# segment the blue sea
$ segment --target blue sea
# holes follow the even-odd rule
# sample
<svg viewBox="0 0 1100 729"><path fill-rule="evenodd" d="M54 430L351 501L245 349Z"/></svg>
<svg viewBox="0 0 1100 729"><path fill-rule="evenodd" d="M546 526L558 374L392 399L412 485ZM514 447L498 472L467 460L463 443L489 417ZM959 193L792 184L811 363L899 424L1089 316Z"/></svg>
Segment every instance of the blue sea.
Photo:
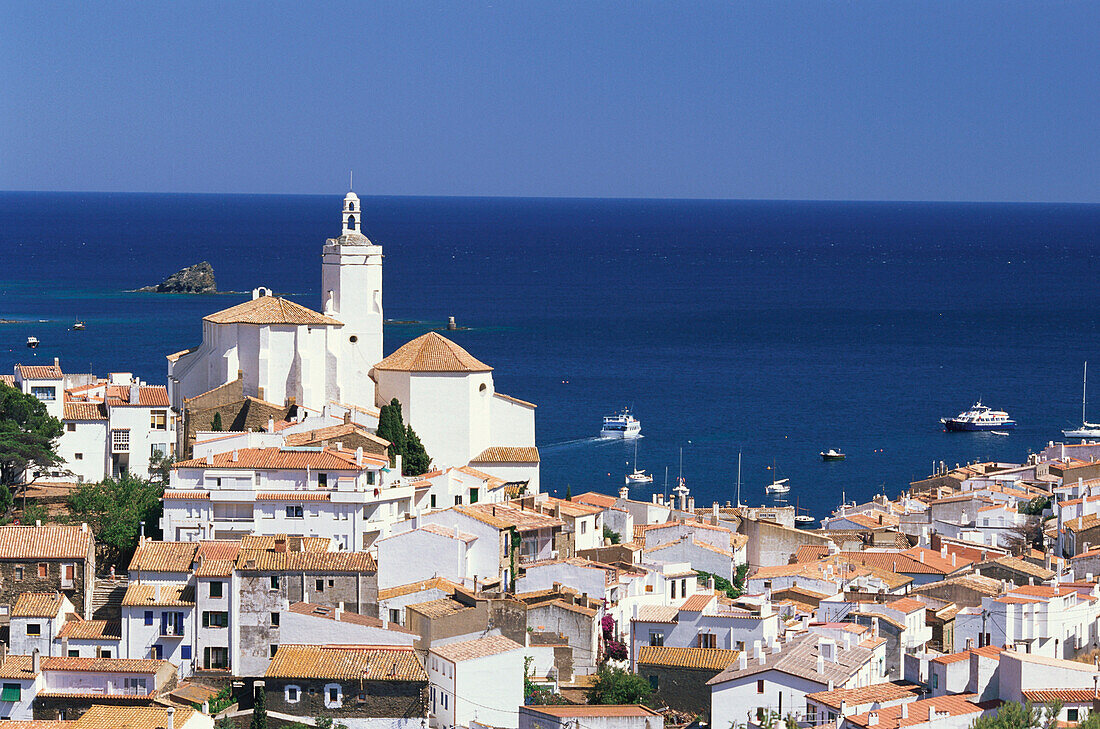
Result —
<svg viewBox="0 0 1100 729"><path fill-rule="evenodd" d="M1020 460L1080 421L1081 364L1091 358L1100 374L1100 206L1065 205L418 198L364 197L364 231L385 249L386 352L454 316L464 329L447 335L493 367L498 391L536 402L543 485L550 490L617 492L634 459L633 444L596 440L602 416L631 405L644 426L637 462L656 475L654 489L663 490L666 467L673 485L679 468L700 504L734 499L739 451L742 455L742 500L770 504L763 487L777 476L791 478L789 502L820 518L837 505L842 493L861 501L883 491L893 495L930 471L933 461ZM341 196L296 196L0 193L0 318L22 321L0 325L0 369L59 356L66 371L130 371L155 384L166 378L166 354L200 343L202 316L242 301L245 295L190 296L126 293L203 259L213 263L221 290L245 291L264 284L311 308L320 308L320 251L325 238L339 233ZM1008 411L1021 425L1009 436L943 433L938 418L955 414L978 399ZM817 453L832 446L846 451L847 461L823 464ZM1100 419L1100 381L1089 415ZM43 342L34 352L23 345L30 334ZM68 330L76 318L88 323L83 333ZM651 488L634 488L636 497L649 498Z"/></svg>

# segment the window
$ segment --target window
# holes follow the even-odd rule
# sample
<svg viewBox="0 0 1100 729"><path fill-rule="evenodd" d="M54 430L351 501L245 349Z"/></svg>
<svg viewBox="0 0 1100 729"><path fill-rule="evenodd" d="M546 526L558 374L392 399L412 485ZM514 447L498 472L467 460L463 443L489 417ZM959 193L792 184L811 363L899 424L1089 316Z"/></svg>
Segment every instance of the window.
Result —
<svg viewBox="0 0 1100 729"><path fill-rule="evenodd" d="M24 568L21 566L15 567L14 572L14 580L22 580L24 575Z"/></svg>
<svg viewBox="0 0 1100 729"><path fill-rule="evenodd" d="M270 657L274 658L276 654L278 648L278 644L273 644L271 645L270 646Z"/></svg>
<svg viewBox="0 0 1100 729"><path fill-rule="evenodd" d="M681 581L681 597L686 597L686 590L687 580L688 579L684 578Z"/></svg>
<svg viewBox="0 0 1100 729"><path fill-rule="evenodd" d="M26 627L26 634L29 636L41 636L41 624L33 623L28 623Z"/></svg>
<svg viewBox="0 0 1100 729"><path fill-rule="evenodd" d="M304 517L303 508L301 505L288 505L286 508L286 518L295 518L300 519Z"/></svg>
<svg viewBox="0 0 1100 729"><path fill-rule="evenodd" d="M272 612L270 615L270 625L273 627L280 627L280 613L276 612Z"/></svg>
<svg viewBox="0 0 1100 729"><path fill-rule="evenodd" d="M124 679L124 691L128 694L133 694L148 695L148 690L147 679L144 677L129 677ZM159 646L154 646L154 648L159 648Z"/></svg>
<svg viewBox="0 0 1100 729"><path fill-rule="evenodd" d="M278 590L280 586L279 583L279 576L273 574L270 578L270 590Z"/></svg>
<svg viewBox="0 0 1100 729"><path fill-rule="evenodd" d="M469 503L474 504L478 502L479 497L479 493L478 488L469 488Z"/></svg>
<svg viewBox="0 0 1100 729"><path fill-rule="evenodd" d="M319 472L317 475L317 482L318 488L327 488L327 473Z"/></svg>
<svg viewBox="0 0 1100 729"><path fill-rule="evenodd" d="M366 475L366 481L367 485L374 486L377 482L377 473L373 471L368 471Z"/></svg>
<svg viewBox="0 0 1100 729"><path fill-rule="evenodd" d="M181 645L181 660L190 660L192 657L192 649L190 645Z"/></svg>
<svg viewBox="0 0 1100 729"><path fill-rule="evenodd" d="M671 599L676 599L677 595L677 584L674 580L670 580L670 595Z"/></svg>
<svg viewBox="0 0 1100 729"><path fill-rule="evenodd" d="M167 430L167 414L165 410L152 410L150 413L150 430Z"/></svg>
<svg viewBox="0 0 1100 729"><path fill-rule="evenodd" d="M146 610L148 611L144 611L144 625L149 626L153 625L153 611Z"/></svg>
<svg viewBox="0 0 1100 729"><path fill-rule="evenodd" d="M1067 709L1067 722L1077 722L1079 717L1079 710L1076 708Z"/></svg>
<svg viewBox="0 0 1100 729"><path fill-rule="evenodd" d="M167 444L157 443L150 444L150 459L154 458L158 456L163 456L167 455L168 448Z"/></svg>
<svg viewBox="0 0 1100 729"><path fill-rule="evenodd" d="M580 533L584 535L587 531L587 521L586 521L582 519L580 522Z"/></svg>
<svg viewBox="0 0 1100 729"><path fill-rule="evenodd" d="M759 694L763 694L765 691L765 682L762 678L757 680L756 692Z"/></svg>
<svg viewBox="0 0 1100 729"><path fill-rule="evenodd" d="M0 702L16 702L21 700L21 687L19 683L4 683L0 695Z"/></svg>
<svg viewBox="0 0 1100 729"><path fill-rule="evenodd" d="M228 613L223 611L204 611L202 614L202 626L205 628L228 628Z"/></svg>
<svg viewBox="0 0 1100 729"><path fill-rule="evenodd" d="M75 453L74 458L75 456L75 460L82 460L83 458L83 454L81 453Z"/></svg>
<svg viewBox="0 0 1100 729"><path fill-rule="evenodd" d="M448 697L445 692L441 691L441 703L443 708L447 710L448 701Z"/></svg>
<svg viewBox="0 0 1100 729"><path fill-rule="evenodd" d="M389 618L390 622L396 623L400 623L400 609L390 609L389 612L390 617Z"/></svg>
<svg viewBox="0 0 1100 729"><path fill-rule="evenodd" d="M161 617L161 636L182 636L184 633L184 612L162 612Z"/></svg>
<svg viewBox="0 0 1100 729"><path fill-rule="evenodd" d="M315 582L315 588L317 592L323 592L325 585L323 579L317 579Z"/></svg>
<svg viewBox="0 0 1100 729"><path fill-rule="evenodd" d="M79 650L75 649L69 649L68 652L68 657L79 657Z"/></svg>
<svg viewBox="0 0 1100 729"><path fill-rule="evenodd" d="M653 691L659 691L659 679L658 675L654 674L648 677L649 682L650 686Z"/></svg>
<svg viewBox="0 0 1100 729"><path fill-rule="evenodd" d="M224 647L206 647L204 650L204 664L206 669L226 669L229 667L228 656L228 648Z"/></svg>
<svg viewBox="0 0 1100 729"><path fill-rule="evenodd" d="M463 501L461 495L456 495L454 498L454 505L462 505Z"/></svg>
<svg viewBox="0 0 1100 729"><path fill-rule="evenodd" d="M37 567L38 571L38 578L44 578L48 577L48 563L39 563Z"/></svg>
<svg viewBox="0 0 1100 729"><path fill-rule="evenodd" d="M650 640L649 645L652 646L664 646L664 633L661 631L650 630L649 636Z"/></svg>
<svg viewBox="0 0 1100 729"><path fill-rule="evenodd" d="M291 685L285 687L285 699L287 703L297 703L300 699L300 687Z"/></svg>
<svg viewBox="0 0 1100 729"><path fill-rule="evenodd" d="M933 672L932 675L932 688L934 689L938 688L938 673Z"/></svg>
<svg viewBox="0 0 1100 729"><path fill-rule="evenodd" d="M111 431L112 445L112 452L119 453L124 453L129 452L129 447L130 435L129 430L116 429Z"/></svg>
<svg viewBox="0 0 1100 729"><path fill-rule="evenodd" d="M342 691L339 684L327 684L325 687L324 696L326 708L340 708L342 704Z"/></svg>
<svg viewBox="0 0 1100 729"><path fill-rule="evenodd" d="M224 582L216 581L209 583L209 597L214 598L223 598L223 592Z"/></svg>
<svg viewBox="0 0 1100 729"><path fill-rule="evenodd" d="M102 649L101 653L101 657L104 658L112 658L112 651L109 649L104 648L106 649Z"/></svg>
<svg viewBox="0 0 1100 729"><path fill-rule="evenodd" d="M67 432L75 432L76 430L76 424L71 422L67 423L66 424L66 428Z"/></svg>
<svg viewBox="0 0 1100 729"><path fill-rule="evenodd" d="M151 658L155 660L163 660L163 647L159 644L154 644L151 648Z"/></svg>
<svg viewBox="0 0 1100 729"><path fill-rule="evenodd" d="M436 509L436 495L431 493L430 498L430 508L434 509L435 507Z"/></svg>
<svg viewBox="0 0 1100 729"><path fill-rule="evenodd" d="M700 633L697 637L698 648L716 648L716 634Z"/></svg>
<svg viewBox="0 0 1100 729"><path fill-rule="evenodd" d="M56 401L56 388L52 386L31 386L31 395L33 396L41 401Z"/></svg>

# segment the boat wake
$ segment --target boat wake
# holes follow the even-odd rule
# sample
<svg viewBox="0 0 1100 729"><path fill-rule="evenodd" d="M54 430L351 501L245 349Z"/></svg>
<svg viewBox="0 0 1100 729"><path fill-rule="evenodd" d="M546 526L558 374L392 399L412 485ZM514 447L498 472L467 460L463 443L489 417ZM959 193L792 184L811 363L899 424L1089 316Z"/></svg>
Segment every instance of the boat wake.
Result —
<svg viewBox="0 0 1100 729"><path fill-rule="evenodd" d="M621 444L624 440L620 437L611 436L609 437L593 436L581 438L566 440L539 446L540 451L545 453L572 449L582 447L588 445L603 445L617 442Z"/></svg>

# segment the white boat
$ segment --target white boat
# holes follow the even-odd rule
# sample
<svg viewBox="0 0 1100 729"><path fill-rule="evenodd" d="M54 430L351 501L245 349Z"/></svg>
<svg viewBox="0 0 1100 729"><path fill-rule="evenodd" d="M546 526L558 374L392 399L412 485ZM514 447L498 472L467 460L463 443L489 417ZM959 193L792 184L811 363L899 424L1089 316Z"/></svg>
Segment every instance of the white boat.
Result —
<svg viewBox="0 0 1100 729"><path fill-rule="evenodd" d="M1079 428L1061 431L1065 437L1080 438L1100 437L1100 424L1088 423L1085 417L1086 409L1087 381L1087 361L1084 365L1083 381L1082 404L1082 426Z"/></svg>
<svg viewBox="0 0 1100 729"><path fill-rule="evenodd" d="M1016 422L1010 418L1006 411L996 410L982 404L979 399L970 409L959 414L953 418L941 418L940 422L944 425L945 431L976 431L1005 430L1015 428Z"/></svg>
<svg viewBox="0 0 1100 729"><path fill-rule="evenodd" d="M639 485L652 483L653 479L652 475L647 474L644 470L637 467L637 454L638 444L636 439L635 441L634 466L634 470L626 475L625 480L627 485Z"/></svg>
<svg viewBox="0 0 1100 729"><path fill-rule="evenodd" d="M801 515L796 515L794 519L797 524L811 524L815 521L813 517L805 514L799 514Z"/></svg>
<svg viewBox="0 0 1100 729"><path fill-rule="evenodd" d="M789 478L783 478L785 479L774 480L772 483L765 487L766 492L771 493L786 493L790 491Z"/></svg>
<svg viewBox="0 0 1100 729"><path fill-rule="evenodd" d="M37 337L33 336L28 336L26 343L27 347L33 349L38 347L40 342Z"/></svg>
<svg viewBox="0 0 1100 729"><path fill-rule="evenodd" d="M640 422L630 412L629 408L624 408L622 412L616 415L604 417L600 436L614 438L636 438L640 436Z"/></svg>

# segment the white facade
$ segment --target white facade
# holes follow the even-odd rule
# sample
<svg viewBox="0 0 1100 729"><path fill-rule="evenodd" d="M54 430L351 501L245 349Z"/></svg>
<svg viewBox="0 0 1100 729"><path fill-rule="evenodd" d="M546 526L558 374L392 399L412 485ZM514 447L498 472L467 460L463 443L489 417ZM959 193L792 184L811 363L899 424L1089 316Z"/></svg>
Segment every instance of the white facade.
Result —
<svg viewBox="0 0 1100 729"><path fill-rule="evenodd" d="M1072 658L1080 652L1095 647L1098 641L1097 626L1100 615L1100 597L1095 588L1084 597L1072 589L1038 585L1012 588L1003 596L982 598L982 608L964 608L955 618L955 651L991 645L1020 649L1039 656L1063 659Z"/></svg>
<svg viewBox="0 0 1100 729"><path fill-rule="evenodd" d="M715 597L701 594L689 598L690 604L681 605L678 611L668 611L657 620L652 619L659 612L636 607L636 614L631 621L631 661L635 661L641 646L654 645L673 647L705 647L743 651L754 646L775 644L779 634L779 616L771 610L771 604L765 603L757 614L742 610L723 610ZM696 609L685 610L685 605Z"/></svg>
<svg viewBox="0 0 1100 729"><path fill-rule="evenodd" d="M438 646L429 650L426 663L430 686L429 705L430 727L443 729L471 726L473 722L493 727L515 729L518 725L517 708L524 703L523 688L524 646L501 636L496 636Z"/></svg>
<svg viewBox="0 0 1100 729"><path fill-rule="evenodd" d="M391 478L386 460L357 451L303 447L299 448L244 449L176 463L164 500L163 533L168 541L193 541L205 539L232 539L248 534L328 537L342 551L368 550L377 538L388 534L391 526L411 511L415 489L403 479Z"/></svg>
<svg viewBox="0 0 1100 729"><path fill-rule="evenodd" d="M482 565L480 573L474 571L485 560L478 560L473 553L473 545L479 539L476 535L462 531L458 527L448 528L435 524L428 524L421 527L382 539L377 542L378 576L378 589L382 590L432 578L441 577L457 584L472 587L474 576L488 577L494 573L485 571L490 565ZM425 555L431 555L431 559L424 559Z"/></svg>

